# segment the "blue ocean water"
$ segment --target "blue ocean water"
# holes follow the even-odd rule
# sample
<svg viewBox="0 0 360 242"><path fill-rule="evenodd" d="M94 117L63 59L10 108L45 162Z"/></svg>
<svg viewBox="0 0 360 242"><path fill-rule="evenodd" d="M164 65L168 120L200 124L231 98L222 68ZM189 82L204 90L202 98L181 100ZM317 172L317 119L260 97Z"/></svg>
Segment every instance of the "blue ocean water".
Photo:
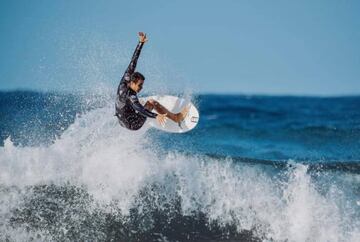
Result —
<svg viewBox="0 0 360 242"><path fill-rule="evenodd" d="M179 142L183 150L189 149L187 138L192 140L191 150L195 153L201 152L207 154L214 154L228 156L245 157L270 160L285 160L292 159L300 161L360 161L360 97L323 98L309 97L287 97L253 96L206 95L198 97L199 106L202 116L202 121L197 129L187 137L166 135L167 140L176 139L176 142L167 142L171 148L179 148Z"/></svg>
<svg viewBox="0 0 360 242"><path fill-rule="evenodd" d="M193 97L201 112L202 121L195 130L185 135L174 135L151 130L152 134L158 137L162 145L168 150L179 150L188 152L235 157L244 157L269 160L286 160L291 159L299 161L323 162L338 161L360 161L360 97L338 97L334 98L300 97L244 96L226 95L203 95ZM66 95L29 92L11 92L1 94L0 98L2 122L0 128L1 145L9 135L16 144L30 145L49 144L65 129L74 122L76 114L82 113L105 104L104 103L84 104L83 98L70 94Z"/></svg>
<svg viewBox="0 0 360 242"><path fill-rule="evenodd" d="M137 133L121 129L113 115L114 105L112 95L69 94L22 91L0 92L0 235L1 240L88 240L111 241L289 241L356 241L360 234L360 97L316 97L217 95L199 95L191 98L200 111L200 122L193 131L183 134L170 134L145 127Z"/></svg>

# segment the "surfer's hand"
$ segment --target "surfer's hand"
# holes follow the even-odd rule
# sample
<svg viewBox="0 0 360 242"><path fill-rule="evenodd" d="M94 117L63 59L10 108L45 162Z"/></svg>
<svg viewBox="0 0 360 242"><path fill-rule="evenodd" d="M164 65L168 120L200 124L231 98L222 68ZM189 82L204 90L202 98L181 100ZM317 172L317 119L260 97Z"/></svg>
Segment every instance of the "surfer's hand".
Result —
<svg viewBox="0 0 360 242"><path fill-rule="evenodd" d="M142 32L139 32L139 34L138 32L139 40L141 43L144 43L148 40L146 34Z"/></svg>
<svg viewBox="0 0 360 242"><path fill-rule="evenodd" d="M167 120L167 114L158 114L156 117L156 119L161 126L164 126Z"/></svg>

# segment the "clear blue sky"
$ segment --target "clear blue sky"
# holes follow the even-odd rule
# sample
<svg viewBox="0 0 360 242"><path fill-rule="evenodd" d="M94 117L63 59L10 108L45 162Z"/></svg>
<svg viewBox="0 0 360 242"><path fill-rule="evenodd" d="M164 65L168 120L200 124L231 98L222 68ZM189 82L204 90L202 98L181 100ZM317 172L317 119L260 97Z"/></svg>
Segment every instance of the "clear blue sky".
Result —
<svg viewBox="0 0 360 242"><path fill-rule="evenodd" d="M327 95L360 94L360 1L333 1L329 0L305 1L237 1L233 0L213 1L94 1L56 1L38 0L26 1L0 0L0 90L18 89L63 90L73 90L95 86L115 87L137 42L136 32L141 31L148 33L149 41L142 54L138 68L147 78L146 87L169 84L182 88L180 82L195 92L222 92L220 93Z"/></svg>

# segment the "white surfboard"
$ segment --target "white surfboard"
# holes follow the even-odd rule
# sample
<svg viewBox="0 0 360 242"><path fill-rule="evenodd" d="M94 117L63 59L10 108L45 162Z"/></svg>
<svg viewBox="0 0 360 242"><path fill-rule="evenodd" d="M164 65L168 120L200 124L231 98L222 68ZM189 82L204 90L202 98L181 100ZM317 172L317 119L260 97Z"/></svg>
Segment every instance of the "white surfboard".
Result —
<svg viewBox="0 0 360 242"><path fill-rule="evenodd" d="M186 105L189 105L189 111L187 115L183 121L179 124L172 121L172 120L168 119L164 126L162 126L158 123L156 119L148 118L147 122L150 126L167 132L176 133L182 133L187 132L193 129L197 124L199 120L199 113L195 106L188 100L174 96L164 95L160 95L158 96L152 96L140 98L140 102L144 105L148 99L153 99L157 101L171 112L176 113L180 112ZM157 112L154 109L153 112Z"/></svg>

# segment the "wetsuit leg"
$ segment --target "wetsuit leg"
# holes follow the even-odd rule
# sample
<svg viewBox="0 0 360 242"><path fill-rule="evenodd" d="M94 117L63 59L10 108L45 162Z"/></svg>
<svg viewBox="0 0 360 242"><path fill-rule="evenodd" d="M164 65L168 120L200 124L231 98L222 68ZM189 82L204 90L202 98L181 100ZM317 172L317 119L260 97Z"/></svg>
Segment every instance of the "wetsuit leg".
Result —
<svg viewBox="0 0 360 242"><path fill-rule="evenodd" d="M139 130L144 124L147 118L141 115L136 113L131 113L133 114L128 114L125 116L120 117L118 116L117 115L118 119L120 125L130 130Z"/></svg>
<svg viewBox="0 0 360 242"><path fill-rule="evenodd" d="M129 125L128 129L129 128L131 130L137 130L141 128L144 124L147 118L139 114L133 113L135 114L132 114L127 117L127 121Z"/></svg>

